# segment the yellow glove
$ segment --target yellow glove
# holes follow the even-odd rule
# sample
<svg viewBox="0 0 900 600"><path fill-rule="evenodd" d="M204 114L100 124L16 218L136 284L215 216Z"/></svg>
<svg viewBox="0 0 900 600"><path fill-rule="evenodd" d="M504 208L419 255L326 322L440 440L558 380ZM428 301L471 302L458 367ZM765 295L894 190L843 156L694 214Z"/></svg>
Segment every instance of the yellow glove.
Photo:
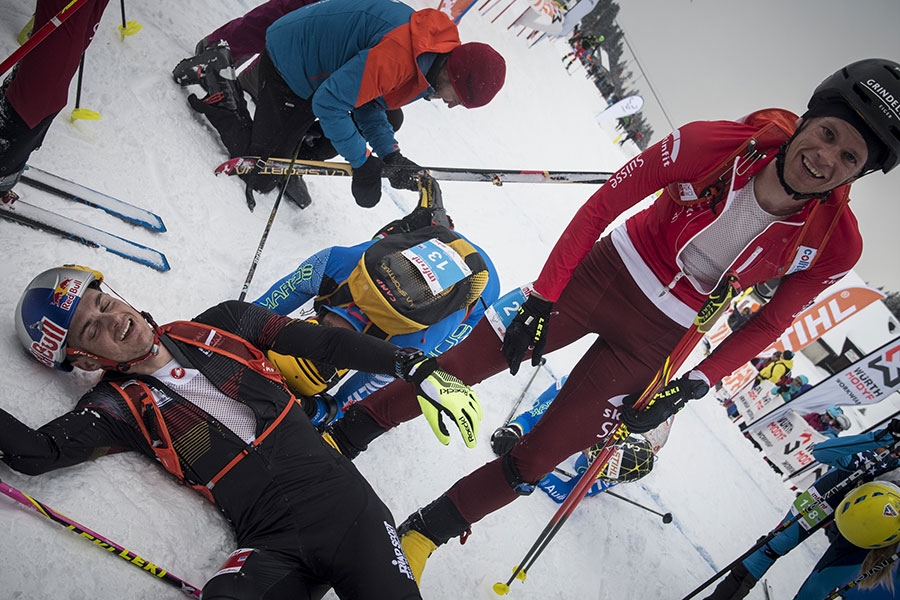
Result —
<svg viewBox="0 0 900 600"><path fill-rule="evenodd" d="M436 436L442 444L449 445L450 435L443 421L442 413L453 419L460 432L467 447L471 448L476 445L478 432L483 415L483 411L475 393L459 379L439 369L436 361L432 358L418 362L410 369L407 381L417 386L417 398L423 414Z"/></svg>

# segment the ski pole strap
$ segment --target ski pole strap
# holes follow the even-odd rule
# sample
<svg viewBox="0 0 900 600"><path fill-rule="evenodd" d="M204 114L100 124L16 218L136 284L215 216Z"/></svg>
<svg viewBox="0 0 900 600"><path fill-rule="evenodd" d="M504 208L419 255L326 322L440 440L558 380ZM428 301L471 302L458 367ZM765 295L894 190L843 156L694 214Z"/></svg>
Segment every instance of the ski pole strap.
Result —
<svg viewBox="0 0 900 600"><path fill-rule="evenodd" d="M44 504L0 480L0 492L12 499L70 530L77 535L86 539L101 548L114 553L124 560L170 585L179 588L184 594L196 598L200 598L201 589L188 583L164 569L145 559L128 549L81 525Z"/></svg>
<svg viewBox="0 0 900 600"><path fill-rule="evenodd" d="M865 580L876 575L885 569L889 567L900 558L900 554L895 553L876 564L869 570L861 574L843 586L835 589L826 596L824 600L834 600L842 597L843 593L857 586Z"/></svg>

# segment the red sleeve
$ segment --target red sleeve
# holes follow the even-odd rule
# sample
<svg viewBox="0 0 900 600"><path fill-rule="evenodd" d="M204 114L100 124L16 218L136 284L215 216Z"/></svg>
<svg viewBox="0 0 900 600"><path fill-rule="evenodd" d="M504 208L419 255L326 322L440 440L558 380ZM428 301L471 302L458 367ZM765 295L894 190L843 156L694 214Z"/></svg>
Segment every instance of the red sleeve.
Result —
<svg viewBox="0 0 900 600"><path fill-rule="evenodd" d="M628 162L610 177L609 181L596 191L578 211L553 248L534 286L538 293L552 301L556 301L567 284L574 270L605 230L620 214L670 183L695 180L716 166L753 133L755 128L734 122L717 121L691 123L679 129ZM664 195L656 201L672 201Z"/></svg>

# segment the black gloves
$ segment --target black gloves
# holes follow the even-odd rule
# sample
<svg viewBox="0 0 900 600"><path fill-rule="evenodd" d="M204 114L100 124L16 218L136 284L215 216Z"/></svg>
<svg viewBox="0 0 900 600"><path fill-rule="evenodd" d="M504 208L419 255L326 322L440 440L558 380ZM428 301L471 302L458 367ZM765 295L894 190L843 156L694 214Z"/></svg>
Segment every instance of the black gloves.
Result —
<svg viewBox="0 0 900 600"><path fill-rule="evenodd" d="M511 423L495 430L490 439L491 448L497 456L502 456L508 453L523 435L521 427L515 423Z"/></svg>
<svg viewBox="0 0 900 600"><path fill-rule="evenodd" d="M396 189L404 189L414 191L418 191L419 187L418 182L422 169L418 165L402 155L398 150L387 155L383 158L384 166L384 174L388 179L392 187Z"/></svg>
<svg viewBox="0 0 900 600"><path fill-rule="evenodd" d="M381 182L382 172L384 165L383 161L374 155L370 155L363 165L353 170L351 190L357 204L364 208L370 208L375 206L379 202L381 195Z"/></svg>
<svg viewBox="0 0 900 600"><path fill-rule="evenodd" d="M709 390L709 386L705 381L692 379L685 376L680 379L670 383L655 394L647 406L642 410L634 410L633 405L640 395L634 394L624 397L621 419L631 433L644 433L657 427L683 408L689 400L702 398Z"/></svg>
<svg viewBox="0 0 900 600"><path fill-rule="evenodd" d="M896 441L900 441L900 419L895 418L890 421L884 429L876 435L875 439L880 439L884 438L888 434Z"/></svg>
<svg viewBox="0 0 900 600"><path fill-rule="evenodd" d="M519 309L518 313L508 327L503 340L502 348L512 375L516 375L521 362L529 347L533 347L531 359L532 366L539 366L546 342L547 326L552 307L552 302L539 298L532 294Z"/></svg>

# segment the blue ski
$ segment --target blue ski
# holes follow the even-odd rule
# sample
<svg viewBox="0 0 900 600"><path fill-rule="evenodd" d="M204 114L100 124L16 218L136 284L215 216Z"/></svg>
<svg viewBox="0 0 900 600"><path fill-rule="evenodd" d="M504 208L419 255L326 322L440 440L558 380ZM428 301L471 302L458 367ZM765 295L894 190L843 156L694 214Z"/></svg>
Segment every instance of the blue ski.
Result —
<svg viewBox="0 0 900 600"><path fill-rule="evenodd" d="M28 165L22 175L21 182L65 199L73 200L104 211L127 222L144 227L157 232L165 232L166 228L162 220L157 214L102 193L77 183L32 166Z"/></svg>
<svg viewBox="0 0 900 600"><path fill-rule="evenodd" d="M0 202L0 217L81 243L90 247L101 247L114 254L160 271L168 271L170 267L166 258L161 252L61 215L56 214L25 202L16 198Z"/></svg>

